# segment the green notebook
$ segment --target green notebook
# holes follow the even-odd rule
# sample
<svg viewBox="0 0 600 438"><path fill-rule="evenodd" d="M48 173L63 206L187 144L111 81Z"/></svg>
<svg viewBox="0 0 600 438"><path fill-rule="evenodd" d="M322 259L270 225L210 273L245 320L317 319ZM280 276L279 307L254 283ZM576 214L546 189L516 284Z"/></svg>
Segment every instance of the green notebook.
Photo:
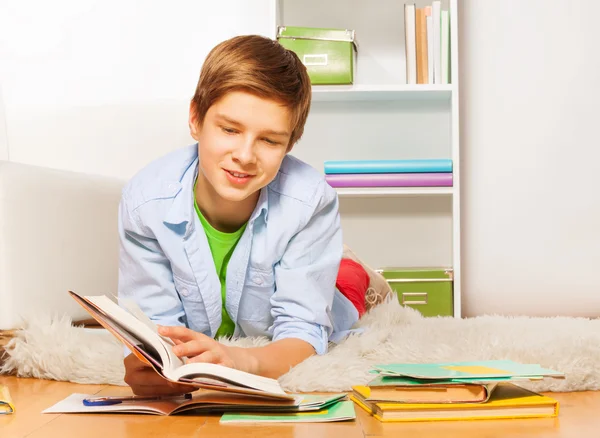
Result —
<svg viewBox="0 0 600 438"><path fill-rule="evenodd" d="M391 364L377 365L373 368L383 376L402 376L417 379L455 379L466 380L497 379L501 380L505 379L518 378L539 379L545 377L564 378L564 374L558 371L543 368L537 364L523 364L507 360L491 360L487 361L453 362L443 363L411 364Z"/></svg>
<svg viewBox="0 0 600 438"><path fill-rule="evenodd" d="M368 382L366 386L369 387L385 387L408 386L433 385L450 385L454 384L481 383L482 380L488 381L488 379L417 379L412 377L400 376L379 375ZM513 378L495 378L490 380L494 382L509 381Z"/></svg>
<svg viewBox="0 0 600 438"><path fill-rule="evenodd" d="M344 421L353 420L356 418L353 401L339 401L322 409L317 411L277 413L268 412L262 413L224 413L220 420L220 423L234 424L235 423L314 423Z"/></svg>

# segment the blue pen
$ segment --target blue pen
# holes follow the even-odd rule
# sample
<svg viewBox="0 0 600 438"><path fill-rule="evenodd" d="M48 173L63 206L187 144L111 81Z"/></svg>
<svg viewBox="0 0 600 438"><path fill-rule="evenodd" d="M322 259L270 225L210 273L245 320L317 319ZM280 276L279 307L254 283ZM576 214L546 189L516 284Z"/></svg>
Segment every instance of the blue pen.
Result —
<svg viewBox="0 0 600 438"><path fill-rule="evenodd" d="M106 406L118 404L125 402L152 401L170 400L182 398L188 400L192 399L192 394L188 393L183 395L169 396L118 396L110 397L112 396L101 397L87 398L82 401L85 406Z"/></svg>

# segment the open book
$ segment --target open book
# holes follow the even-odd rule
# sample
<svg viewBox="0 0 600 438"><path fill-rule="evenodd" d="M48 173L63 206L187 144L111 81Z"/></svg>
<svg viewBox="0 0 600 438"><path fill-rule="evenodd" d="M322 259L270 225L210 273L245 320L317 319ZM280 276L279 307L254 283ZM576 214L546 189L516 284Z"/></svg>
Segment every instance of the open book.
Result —
<svg viewBox="0 0 600 438"><path fill-rule="evenodd" d="M207 363L185 363L172 352L173 342L169 339L160 335L155 324L132 302L125 302L126 310L106 296L81 296L69 290L70 295L97 321L130 349L139 359L148 364L162 377L170 381L189 385L191 390L201 388L243 394L280 401L295 404L295 397L285 392L276 380L248 373L220 365Z"/></svg>
<svg viewBox="0 0 600 438"><path fill-rule="evenodd" d="M309 394L305 395L295 394L292 401L284 401L273 399L269 400L259 396L243 395L229 392L202 390L193 393L190 399L182 397L164 397L157 400L146 400L142 397L125 398L120 403L90 406L85 404L84 400L95 397L91 395L75 393L41 412L45 414L66 413L131 413L169 416L184 413L207 414L228 412L233 414L238 412L251 413L262 413L274 416L284 414L304 414L311 412L321 414L343 402L346 397L345 393L321 395Z"/></svg>

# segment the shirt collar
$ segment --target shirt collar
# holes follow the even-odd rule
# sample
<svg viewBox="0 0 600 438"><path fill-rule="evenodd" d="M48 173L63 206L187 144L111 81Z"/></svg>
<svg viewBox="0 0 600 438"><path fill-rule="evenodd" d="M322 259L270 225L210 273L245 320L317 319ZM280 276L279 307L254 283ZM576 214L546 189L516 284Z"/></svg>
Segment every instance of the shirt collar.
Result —
<svg viewBox="0 0 600 438"><path fill-rule="evenodd" d="M186 236L191 230L195 215L193 186L198 173L198 155L185 171L179 181L165 181L165 187L169 194L174 198L169 210L166 215L164 222L173 226L184 226ZM268 186L261 189L257 204L249 220L251 224L264 213L265 224L268 219Z"/></svg>

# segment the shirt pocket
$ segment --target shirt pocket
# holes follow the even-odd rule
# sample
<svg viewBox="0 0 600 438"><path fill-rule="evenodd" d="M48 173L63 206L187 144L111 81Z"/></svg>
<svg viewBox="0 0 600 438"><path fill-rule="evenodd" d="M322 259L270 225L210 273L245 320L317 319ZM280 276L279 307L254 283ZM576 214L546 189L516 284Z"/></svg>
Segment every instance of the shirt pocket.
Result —
<svg viewBox="0 0 600 438"><path fill-rule="evenodd" d="M266 322L269 326L272 321L271 306L270 300L275 290L274 272L270 271L260 270L249 266L248 268L246 280L240 303L240 314L241 318L249 321L255 321Z"/></svg>
<svg viewBox="0 0 600 438"><path fill-rule="evenodd" d="M210 333L210 327L207 314L198 285L194 282L182 279L174 275L173 277L174 285L182 304L186 319L186 326L195 331L202 333Z"/></svg>

